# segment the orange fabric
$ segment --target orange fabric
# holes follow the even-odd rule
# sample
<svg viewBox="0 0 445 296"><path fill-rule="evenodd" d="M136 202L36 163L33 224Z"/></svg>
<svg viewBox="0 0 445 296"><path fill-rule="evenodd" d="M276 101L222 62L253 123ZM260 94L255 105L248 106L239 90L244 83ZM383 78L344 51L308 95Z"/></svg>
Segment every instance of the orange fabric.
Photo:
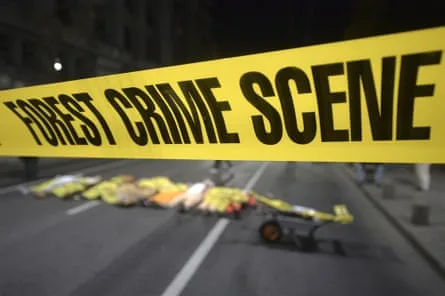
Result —
<svg viewBox="0 0 445 296"><path fill-rule="evenodd" d="M167 204L172 201L175 197L184 192L160 192L151 198L150 200L159 204Z"/></svg>

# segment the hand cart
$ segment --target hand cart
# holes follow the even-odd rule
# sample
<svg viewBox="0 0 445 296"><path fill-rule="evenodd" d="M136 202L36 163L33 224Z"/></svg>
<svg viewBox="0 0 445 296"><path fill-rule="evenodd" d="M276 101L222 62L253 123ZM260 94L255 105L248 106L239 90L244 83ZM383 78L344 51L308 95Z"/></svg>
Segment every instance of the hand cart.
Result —
<svg viewBox="0 0 445 296"><path fill-rule="evenodd" d="M334 223L347 224L352 223L353 218L349 213L345 205L334 205L335 214L331 214L317 211L313 209L295 206L300 211L285 211L262 205L259 209L261 214L267 217L261 224L258 230L261 239L268 243L275 243L281 241L284 236L290 236L298 249L302 251L311 251L317 248L315 237L316 232L322 227Z"/></svg>

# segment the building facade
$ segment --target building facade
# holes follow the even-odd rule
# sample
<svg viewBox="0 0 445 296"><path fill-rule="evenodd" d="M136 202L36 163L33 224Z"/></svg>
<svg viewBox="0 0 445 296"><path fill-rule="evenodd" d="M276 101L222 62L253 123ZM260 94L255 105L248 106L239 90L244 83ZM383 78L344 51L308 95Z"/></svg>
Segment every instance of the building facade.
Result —
<svg viewBox="0 0 445 296"><path fill-rule="evenodd" d="M217 58L218 54L214 37L213 17L212 12L215 8L215 0L175 0L172 15L174 16L173 25L173 40L172 49L173 47L172 57L175 62L181 64L210 59Z"/></svg>
<svg viewBox="0 0 445 296"><path fill-rule="evenodd" d="M7 0L1 0L0 5L0 89L82 78L100 75L130 71L203 59L209 55L208 51L211 43L211 19L208 12L212 1L206 0L181 1L180 0ZM55 67L56 62L61 68Z"/></svg>

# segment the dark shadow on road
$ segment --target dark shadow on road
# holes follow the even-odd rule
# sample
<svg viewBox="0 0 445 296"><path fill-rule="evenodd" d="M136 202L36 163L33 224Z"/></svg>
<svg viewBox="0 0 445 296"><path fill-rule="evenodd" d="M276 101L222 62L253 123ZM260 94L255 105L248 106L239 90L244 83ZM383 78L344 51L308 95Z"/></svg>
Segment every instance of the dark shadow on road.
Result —
<svg viewBox="0 0 445 296"><path fill-rule="evenodd" d="M225 238L219 243L228 245L233 244L246 244L255 247L263 248L288 252L303 253L318 255L323 255L334 256L339 258L365 260L398 263L402 263L402 261L390 247L379 245L374 245L366 243L326 238L320 239L316 239L316 248L310 251L300 251L290 237L283 238L282 241L275 243L268 243L261 241L259 237L251 234L250 236L246 236L245 239L233 238Z"/></svg>

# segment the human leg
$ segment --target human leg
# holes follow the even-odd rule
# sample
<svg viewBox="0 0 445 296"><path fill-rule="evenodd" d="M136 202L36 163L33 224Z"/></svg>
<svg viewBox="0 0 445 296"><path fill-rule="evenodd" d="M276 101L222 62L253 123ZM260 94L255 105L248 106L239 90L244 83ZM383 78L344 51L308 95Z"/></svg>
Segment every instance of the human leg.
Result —
<svg viewBox="0 0 445 296"><path fill-rule="evenodd" d="M366 178L366 173L363 164L359 163L355 163L354 166L356 177L356 179L357 183L362 184L364 183Z"/></svg>

